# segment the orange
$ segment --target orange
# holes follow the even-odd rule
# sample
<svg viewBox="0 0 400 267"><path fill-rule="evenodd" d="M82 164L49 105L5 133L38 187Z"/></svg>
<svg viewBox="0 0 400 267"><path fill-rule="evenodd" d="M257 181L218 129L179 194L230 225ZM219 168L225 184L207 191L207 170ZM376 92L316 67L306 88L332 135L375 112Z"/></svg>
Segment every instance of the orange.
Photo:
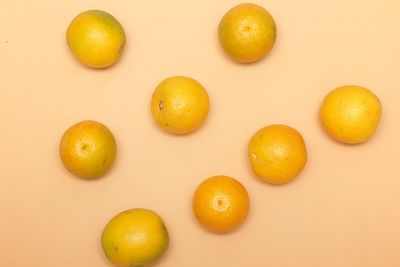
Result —
<svg viewBox="0 0 400 267"><path fill-rule="evenodd" d="M147 266L152 264L164 254L168 247L169 243L169 235L166 227L162 219L158 214L151 210L137 208L139 209L131 209L120 213L112 218L105 227L102 233L101 242L104 253L111 263L119 267L142 266Z"/></svg>
<svg viewBox="0 0 400 267"><path fill-rule="evenodd" d="M218 34L220 43L223 49L233 60L244 63L250 63L261 59L266 56L273 46L274 46L277 34L276 24L273 18L265 8L251 3L244 3L236 6L229 10L223 17L219 25Z"/></svg>
<svg viewBox="0 0 400 267"><path fill-rule="evenodd" d="M307 160L307 153L305 144L303 139L299 132L293 128L283 125L271 125L261 129L254 134L250 140L248 148L248 154L252 168L256 175L264 181L273 184L281 184L286 183L294 179L303 169Z"/></svg>
<svg viewBox="0 0 400 267"><path fill-rule="evenodd" d="M331 137L340 142L348 144L357 144L365 142L374 135L379 124L381 113L381 105L380 101L376 95L368 89L359 86L349 85L337 88L331 91L325 98L320 109L320 119L324 128Z"/></svg>
<svg viewBox="0 0 400 267"><path fill-rule="evenodd" d="M204 122L208 114L209 108L209 97L206 91L202 85L192 78L181 76L174 76L163 80L156 88L153 93L151 103L151 109L153 118L159 127L167 132L175 134L187 134L192 132L199 128Z"/></svg>
<svg viewBox="0 0 400 267"><path fill-rule="evenodd" d="M249 197L247 191L241 183L233 178L219 175L209 178L201 183L195 192L193 199L193 211L198 221L207 229L215 233L228 233L238 228L243 223L247 216L249 211Z"/></svg>
<svg viewBox="0 0 400 267"><path fill-rule="evenodd" d="M67 43L73 54L80 62L87 66L95 68L104 68L113 65L119 60L125 45L126 39L124 29L115 17L105 11L97 10L88 10L77 15L70 24L67 30Z"/></svg>
<svg viewBox="0 0 400 267"><path fill-rule="evenodd" d="M60 156L65 167L72 173L80 178L91 179L97 178L105 174L112 166L116 156L116 141L111 131L104 125L98 122L89 120L85 121L82 121L70 127L63 135L60 142Z"/></svg>

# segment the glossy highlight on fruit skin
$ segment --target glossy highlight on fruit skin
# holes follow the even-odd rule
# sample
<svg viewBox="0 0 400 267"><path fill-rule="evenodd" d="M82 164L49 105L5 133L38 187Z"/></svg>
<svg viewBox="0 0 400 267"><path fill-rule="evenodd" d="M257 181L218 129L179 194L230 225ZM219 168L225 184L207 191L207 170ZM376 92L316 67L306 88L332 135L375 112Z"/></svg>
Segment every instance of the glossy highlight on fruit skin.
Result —
<svg viewBox="0 0 400 267"><path fill-rule="evenodd" d="M222 18L218 30L218 34L220 43L225 52L235 61L243 63L250 63L264 58L274 46L276 40L277 32L276 24L273 18L265 8L251 3L244 3L236 6L229 10Z"/></svg>
<svg viewBox="0 0 400 267"><path fill-rule="evenodd" d="M193 211L198 221L207 229L212 232L221 234L231 232L235 230L244 222L248 215L250 203L249 197L247 191L241 183L235 179L224 175L209 177L199 185L194 194L193 199Z"/></svg>
<svg viewBox="0 0 400 267"><path fill-rule="evenodd" d="M192 132L199 128L204 122L207 117L209 110L209 97L207 92L201 84L195 80L191 78L183 76L173 76L162 81L156 88L153 93L151 103L151 111L154 120L159 127L167 132L174 134L187 134Z"/></svg>
<svg viewBox="0 0 400 267"><path fill-rule="evenodd" d="M119 60L125 45L126 39L124 29L117 19L107 12L99 10L89 10L79 14L73 19L68 28L66 36L68 45L74 56L84 65L94 68L105 68L114 64Z"/></svg>
<svg viewBox="0 0 400 267"><path fill-rule="evenodd" d="M303 169L307 161L307 153L305 144L303 139L299 132L293 128L285 125L271 125L261 129L254 134L250 140L248 148L248 155L252 169L257 176L262 180L271 184L283 184L292 181Z"/></svg>
<svg viewBox="0 0 400 267"><path fill-rule="evenodd" d="M332 90L325 98L320 109L320 120L325 130L331 137L340 142L347 144L357 144L365 142L371 138L375 133L380 121L382 110L380 101L376 95L368 89L354 85L347 85Z"/></svg>
<svg viewBox="0 0 400 267"><path fill-rule="evenodd" d="M86 120L75 124L68 129L63 135L60 142L59 150L61 159L67 170L78 177L86 179L94 179L103 176L113 165L116 155L116 142L114 137L110 130L104 125L96 121Z"/></svg>
<svg viewBox="0 0 400 267"><path fill-rule="evenodd" d="M169 244L169 236L168 231L161 217L152 210L139 208L124 211L118 214L111 219L105 227L101 236L101 245L106 256L115 266L122 267L139 266L141 267L150 265L160 258L168 248Z"/></svg>

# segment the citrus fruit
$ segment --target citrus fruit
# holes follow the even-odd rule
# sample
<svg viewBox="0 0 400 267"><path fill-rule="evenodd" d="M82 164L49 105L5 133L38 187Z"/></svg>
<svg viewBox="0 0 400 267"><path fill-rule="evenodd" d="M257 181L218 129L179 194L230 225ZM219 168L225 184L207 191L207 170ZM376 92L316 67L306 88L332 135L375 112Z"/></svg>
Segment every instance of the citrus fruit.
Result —
<svg viewBox="0 0 400 267"><path fill-rule="evenodd" d="M209 109L209 98L207 92L201 84L192 78L181 76L174 76L164 80L157 86L152 95L151 106L152 115L155 122L164 130L170 133L177 134L186 134L192 132L201 126L207 117Z"/></svg>
<svg viewBox="0 0 400 267"><path fill-rule="evenodd" d="M129 267L133 266L142 267L153 263L164 254L168 247L169 243L169 235L165 225L160 216L153 211L146 209L137 208L124 211L118 214L111 219L105 227L102 233L101 242L104 253L111 263L119 267Z"/></svg>
<svg viewBox="0 0 400 267"><path fill-rule="evenodd" d="M241 183L233 178L226 176L219 175L207 179L200 184L196 190L193 199L193 211L198 221L207 229L215 233L228 233L238 228L243 223L247 216L249 211L249 197L247 191Z"/></svg>
<svg viewBox="0 0 400 267"><path fill-rule="evenodd" d="M110 14L104 11L98 10L89 10L79 14L73 19L68 28L66 36L68 45L76 58L85 65L95 68L104 68L112 65L117 62L121 55L125 44L125 35L124 30L120 23Z"/></svg>
<svg viewBox="0 0 400 267"><path fill-rule="evenodd" d="M86 121L82 121L70 127L62 136L60 144L60 156L64 165L70 172L79 177L87 179L92 179L100 177L110 169L114 161L116 154L116 142L112 133L106 126L98 122L88 120Z"/></svg>
<svg viewBox="0 0 400 267"><path fill-rule="evenodd" d="M261 129L254 134L250 140L248 148L248 154L252 168L256 175L266 182L273 184L281 184L286 183L294 179L303 169L307 160L307 153L305 144L303 138L296 129L283 125L271 125Z"/></svg>
<svg viewBox="0 0 400 267"><path fill-rule="evenodd" d="M349 85L337 88L331 91L325 98L320 109L320 119L324 127L329 135L338 141L348 144L356 144L364 142L371 138L375 133L379 123L381 115L381 103L377 96L369 90L359 86Z"/></svg>
<svg viewBox="0 0 400 267"><path fill-rule="evenodd" d="M268 11L264 7L249 3L244 3L236 6L229 10L223 17L220 22L218 32L220 43L223 49L233 60L244 63L254 62L266 56L269 51L271 50L275 43L277 32L275 21Z"/></svg>

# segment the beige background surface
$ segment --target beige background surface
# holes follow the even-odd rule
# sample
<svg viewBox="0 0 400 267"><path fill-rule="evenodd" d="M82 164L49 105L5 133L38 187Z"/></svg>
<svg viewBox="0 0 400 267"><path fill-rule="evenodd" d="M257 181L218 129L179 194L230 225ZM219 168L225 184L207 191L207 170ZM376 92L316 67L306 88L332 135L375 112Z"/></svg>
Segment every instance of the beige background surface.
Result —
<svg viewBox="0 0 400 267"><path fill-rule="evenodd" d="M240 65L229 60L222 52L217 40L217 27L222 14L239 2L230 0L218 1L97 1L3 0L0 10L0 123L0 178L0 243L1 265L11 267L34 266L82 267L93 266L110 266L102 253L99 238L104 225L113 215L128 208L143 207L155 210L164 218L171 236L170 248L157 266L192 267L245 267L249 266L294 267L347 267L363 266L400 267L400 181L398 152L400 148L400 74L400 0L281 0L253 1L266 7L276 19L279 34L276 45L266 60L250 65ZM320 128L317 113L322 99L329 90L345 84L357 84L370 88L379 96L383 105L382 121L375 137L364 145L346 146L332 141ZM262 183L251 173L246 156L247 141L256 130L271 123L281 123L293 126L301 132L308 146L309 161L303 173L292 183L282 186L272 186ZM188 75L200 81L208 90L211 100L211 111L204 127L192 135L175 137L162 132L152 121L149 106L152 91L161 80L172 75ZM127 32L127 45L121 61L115 67L102 71L88 69L77 63L66 46L65 37L66 28L73 17L82 11L93 8L107 10L121 22ZM63 168L58 155L58 142L66 128L82 119L93 119L105 123L113 131L118 143L117 160L111 172L103 179L89 182L74 178ZM238 231L227 235L209 234L196 223L191 210L191 195L201 180L216 174L230 175L241 181L248 189L252 203L249 218Z"/></svg>

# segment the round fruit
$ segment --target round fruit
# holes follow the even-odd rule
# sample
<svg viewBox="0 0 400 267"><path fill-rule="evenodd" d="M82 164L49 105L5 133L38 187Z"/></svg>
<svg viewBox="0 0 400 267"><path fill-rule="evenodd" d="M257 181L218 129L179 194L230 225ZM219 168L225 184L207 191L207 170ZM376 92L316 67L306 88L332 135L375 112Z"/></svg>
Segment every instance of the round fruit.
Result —
<svg viewBox="0 0 400 267"><path fill-rule="evenodd" d="M359 86L350 85L337 88L333 90L325 97L320 110L320 119L324 127L330 136L339 141L348 144L356 144L364 142L371 138L375 133L379 123L381 115L381 104L377 96L367 89Z"/></svg>
<svg viewBox="0 0 400 267"><path fill-rule="evenodd" d="M169 243L169 236L165 224L158 214L148 209L131 209L120 213L111 219L104 229L101 238L101 242L104 253L111 263L119 267L140 266L146 266L154 262L164 254L168 247Z"/></svg>
<svg viewBox="0 0 400 267"><path fill-rule="evenodd" d="M125 44L125 33L120 23L110 14L104 11L98 10L88 10L76 16L70 24L67 31L67 42L72 52L79 61L85 65L95 68L104 68L112 65L117 62L121 55Z"/></svg>
<svg viewBox="0 0 400 267"><path fill-rule="evenodd" d="M262 7L251 3L244 3L234 7L225 14L220 23L218 32L219 36L219 40L225 52L233 59L239 62L246 63L257 61L266 56L269 51L271 50L275 43L277 32L275 21L268 11Z"/></svg>
<svg viewBox="0 0 400 267"><path fill-rule="evenodd" d="M186 134L192 132L201 126L207 117L209 109L209 98L207 92L199 82L191 78L180 76L176 76L165 79L158 85L153 94L151 104L151 109L153 118L158 125L167 132L177 134Z"/></svg>
<svg viewBox="0 0 400 267"><path fill-rule="evenodd" d="M97 178L105 174L111 167L115 159L116 153L116 143L113 135L109 129L104 125L98 122L89 120L87 121L82 121L70 127L63 135L60 144L60 154L63 164L70 172L79 177L87 179L92 179Z"/></svg>
<svg viewBox="0 0 400 267"><path fill-rule="evenodd" d="M247 191L241 183L231 177L225 176L214 176L202 182L198 187L193 198L193 210L196 217L203 226L214 233L228 233L238 228L243 223L247 216L249 211L249 197Z"/></svg>
<svg viewBox="0 0 400 267"><path fill-rule="evenodd" d="M248 154L252 168L256 175L266 182L273 184L281 184L286 183L294 179L303 169L307 160L307 153L305 144L303 139L299 132L292 128L284 125L271 125L261 129L253 135L249 143Z"/></svg>

